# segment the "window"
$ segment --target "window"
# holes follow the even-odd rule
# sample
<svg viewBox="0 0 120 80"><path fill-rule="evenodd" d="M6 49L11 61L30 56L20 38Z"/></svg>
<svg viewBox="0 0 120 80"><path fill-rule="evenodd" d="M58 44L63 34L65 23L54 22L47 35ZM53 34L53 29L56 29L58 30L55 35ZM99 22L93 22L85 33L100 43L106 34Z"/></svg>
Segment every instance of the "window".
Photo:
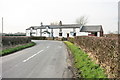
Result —
<svg viewBox="0 0 120 80"><path fill-rule="evenodd" d="M74 33L73 36L76 36L76 33Z"/></svg>
<svg viewBox="0 0 120 80"><path fill-rule="evenodd" d="M59 36L62 36L62 33L59 33Z"/></svg>

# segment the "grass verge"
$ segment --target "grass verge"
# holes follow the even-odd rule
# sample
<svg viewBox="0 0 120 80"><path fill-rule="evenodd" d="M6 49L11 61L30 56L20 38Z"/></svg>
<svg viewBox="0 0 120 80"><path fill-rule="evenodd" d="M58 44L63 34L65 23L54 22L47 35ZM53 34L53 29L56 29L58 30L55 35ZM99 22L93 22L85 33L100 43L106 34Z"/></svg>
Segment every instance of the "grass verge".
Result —
<svg viewBox="0 0 120 80"><path fill-rule="evenodd" d="M94 63L96 62L94 62L90 59L86 53L77 46L70 42L66 41L63 43L65 43L72 53L74 58L74 63L75 69L76 67L78 72L82 78L107 78L107 77L104 72L104 69L102 68L97 64Z"/></svg>
<svg viewBox="0 0 120 80"><path fill-rule="evenodd" d="M7 55L14 52L27 48L35 45L37 43L32 42L25 45L23 45L13 48L11 48L3 50L0 52L0 55L5 56L3 55Z"/></svg>

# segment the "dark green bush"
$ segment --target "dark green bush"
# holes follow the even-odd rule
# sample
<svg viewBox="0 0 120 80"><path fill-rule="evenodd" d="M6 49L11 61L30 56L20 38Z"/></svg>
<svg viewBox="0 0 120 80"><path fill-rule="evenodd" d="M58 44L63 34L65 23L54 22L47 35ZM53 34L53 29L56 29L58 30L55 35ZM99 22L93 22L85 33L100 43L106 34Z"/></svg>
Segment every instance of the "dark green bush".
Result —
<svg viewBox="0 0 120 80"><path fill-rule="evenodd" d="M11 48L3 50L2 51L1 53L0 51L0 55L4 56L5 55L18 51L24 49L35 45L35 43L33 42L29 43L28 43L24 45L19 46L14 48Z"/></svg>
<svg viewBox="0 0 120 80"><path fill-rule="evenodd" d="M62 41L66 41L67 39L68 38L62 37Z"/></svg>
<svg viewBox="0 0 120 80"><path fill-rule="evenodd" d="M30 37L25 37L11 36L3 36L2 39L2 43L3 47L7 46L11 46L16 45L23 44L31 42L31 41Z"/></svg>
<svg viewBox="0 0 120 80"><path fill-rule="evenodd" d="M34 40L46 40L47 38L42 36L40 37L36 37L32 36L31 39Z"/></svg>

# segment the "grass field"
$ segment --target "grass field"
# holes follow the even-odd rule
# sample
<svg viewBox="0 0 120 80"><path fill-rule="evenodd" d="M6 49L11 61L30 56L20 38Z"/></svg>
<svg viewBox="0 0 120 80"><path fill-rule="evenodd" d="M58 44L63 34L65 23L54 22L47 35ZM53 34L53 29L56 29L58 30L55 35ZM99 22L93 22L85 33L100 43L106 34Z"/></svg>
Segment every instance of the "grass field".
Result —
<svg viewBox="0 0 120 80"><path fill-rule="evenodd" d="M0 54L1 55L3 56L17 51L30 47L36 45L34 44L36 43L32 42L30 43L29 43L25 45L18 46L18 47L6 49L1 51Z"/></svg>
<svg viewBox="0 0 120 80"><path fill-rule="evenodd" d="M90 59L86 53L77 46L70 42L66 41L63 43L65 43L72 53L74 57L74 63L75 69L76 67L78 72L82 78L107 78L107 77L104 72L104 68L103 70L98 64L94 64L96 63L94 62Z"/></svg>

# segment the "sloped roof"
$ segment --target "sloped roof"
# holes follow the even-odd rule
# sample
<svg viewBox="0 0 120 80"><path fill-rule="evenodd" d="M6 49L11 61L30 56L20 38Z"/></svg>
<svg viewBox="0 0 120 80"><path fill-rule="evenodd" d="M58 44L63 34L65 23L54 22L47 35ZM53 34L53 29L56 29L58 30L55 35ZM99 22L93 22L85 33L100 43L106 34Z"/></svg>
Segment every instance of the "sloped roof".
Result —
<svg viewBox="0 0 120 80"><path fill-rule="evenodd" d="M80 32L98 32L103 31L102 26L103 25L88 25L90 26L86 25L84 26L82 26L80 30Z"/></svg>
<svg viewBox="0 0 120 80"><path fill-rule="evenodd" d="M30 27L26 29L26 30L30 30Z"/></svg>
<svg viewBox="0 0 120 80"><path fill-rule="evenodd" d="M45 25L45 27L49 27L51 29L56 29L61 27L58 25Z"/></svg>
<svg viewBox="0 0 120 80"><path fill-rule="evenodd" d="M53 29L62 28L80 28L80 25L76 24L72 25L74 24L70 24L68 25L60 25L62 26L58 25L48 25L48 27Z"/></svg>
<svg viewBox="0 0 120 80"><path fill-rule="evenodd" d="M39 27L35 29L46 29L46 27L44 26L39 26Z"/></svg>
<svg viewBox="0 0 120 80"><path fill-rule="evenodd" d="M28 28L25 30L30 30L32 28L34 30L41 29L45 29L45 26L32 26Z"/></svg>
<svg viewBox="0 0 120 80"><path fill-rule="evenodd" d="M50 27L48 28L52 29L65 28L80 28L82 26L79 24L67 24L63 25L59 26L61 25L49 25L37 26L31 26L31 27L26 29L26 30L30 30L30 28L33 28L34 30L39 29L45 29L46 27Z"/></svg>
<svg viewBox="0 0 120 80"><path fill-rule="evenodd" d="M41 26L31 26L31 28L35 30Z"/></svg>
<svg viewBox="0 0 120 80"><path fill-rule="evenodd" d="M68 24L60 26L63 28L80 28L82 26L79 24L69 24L67 25Z"/></svg>

